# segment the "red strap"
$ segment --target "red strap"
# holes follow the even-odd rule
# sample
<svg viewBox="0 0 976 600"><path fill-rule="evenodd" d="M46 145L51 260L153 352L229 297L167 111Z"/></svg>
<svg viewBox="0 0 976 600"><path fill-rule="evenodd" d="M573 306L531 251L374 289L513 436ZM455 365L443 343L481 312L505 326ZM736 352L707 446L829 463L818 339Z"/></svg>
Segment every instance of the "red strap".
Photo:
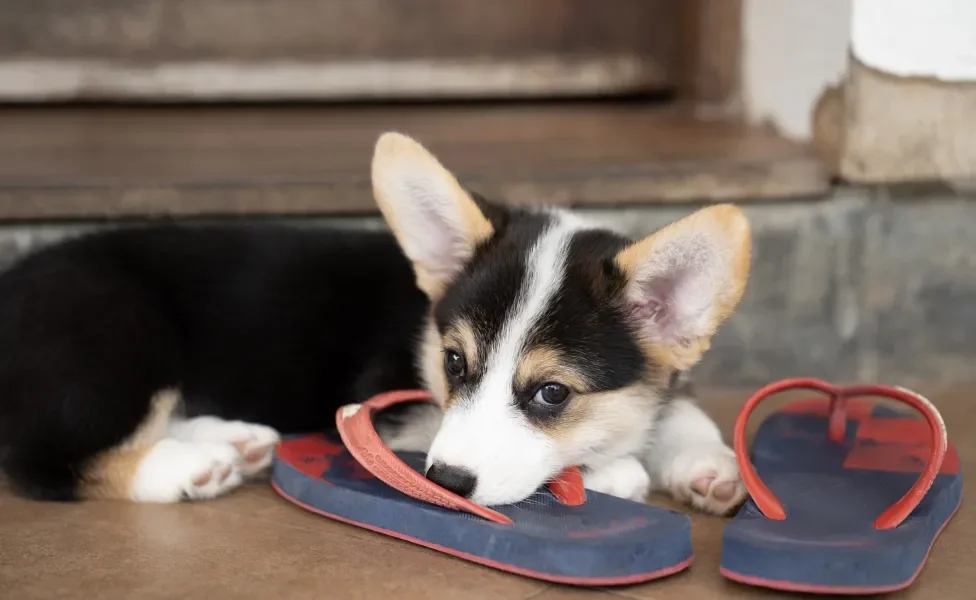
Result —
<svg viewBox="0 0 976 600"><path fill-rule="evenodd" d="M898 387L874 385L837 386L817 379L807 378L797 378L778 381L764 387L747 400L736 421L734 433L734 447L743 482L761 512L769 519L784 520L787 514L780 501L761 480L751 462L746 444L746 425L751 414L759 403L770 396L786 390L804 389L817 391L830 396L828 428L828 439L841 443L845 438L847 419L847 402L850 398L867 396L884 397L896 400L912 406L922 414L929 426L932 442L932 453L918 480L904 496L878 516L874 523L875 529L891 529L902 523L924 498L939 472L948 447L947 433L943 419L931 402L917 393Z"/></svg>
<svg viewBox="0 0 976 600"><path fill-rule="evenodd" d="M337 411L336 420L339 433L350 454L367 470L386 484L418 500L451 509L470 513L499 524L511 524L512 520L503 514L472 502L435 484L399 459L382 441L374 427L373 418L376 413L396 404L414 401L431 401L430 393L421 390L392 391L378 395L361 404L353 404L342 407ZM550 489L562 502L573 505L581 504L585 498L582 479L579 470L574 467L565 471L550 484Z"/></svg>

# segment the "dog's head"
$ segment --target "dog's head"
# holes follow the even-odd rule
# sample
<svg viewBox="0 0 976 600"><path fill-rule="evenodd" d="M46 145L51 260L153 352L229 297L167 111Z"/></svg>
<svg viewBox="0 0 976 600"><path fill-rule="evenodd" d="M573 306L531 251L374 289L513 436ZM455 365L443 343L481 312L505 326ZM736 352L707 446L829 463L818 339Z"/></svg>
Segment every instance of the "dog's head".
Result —
<svg viewBox="0 0 976 600"><path fill-rule="evenodd" d="M421 144L392 132L379 138L372 166L372 183L379 207L414 269L418 285L432 301L421 347L421 371L427 385L444 409L444 420L428 455L428 477L482 504L500 504L522 500L567 466L593 464L639 450L645 442L658 403L671 375L692 367L709 347L711 336L739 303L749 272L750 236L747 222L740 210L728 205L709 207L636 242L604 229L592 228L568 212L503 208L471 195Z"/></svg>

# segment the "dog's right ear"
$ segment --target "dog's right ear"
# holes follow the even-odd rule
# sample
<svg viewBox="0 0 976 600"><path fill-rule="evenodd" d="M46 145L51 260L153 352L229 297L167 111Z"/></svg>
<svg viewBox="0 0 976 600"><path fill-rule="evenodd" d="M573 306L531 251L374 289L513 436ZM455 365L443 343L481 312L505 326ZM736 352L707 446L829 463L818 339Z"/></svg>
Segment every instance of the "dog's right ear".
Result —
<svg viewBox="0 0 976 600"><path fill-rule="evenodd" d="M491 224L468 193L463 189L454 176L415 140L397 133L385 133L377 140L372 163L372 185L375 198L384 217L405 254L413 264L418 286L432 299L439 297L450 282L464 267L478 244L490 238L494 232Z"/></svg>
<svg viewBox="0 0 976 600"><path fill-rule="evenodd" d="M712 336L736 307L744 293L750 270L751 237L749 224L741 209L732 205L715 205L698 211L625 248L615 258L617 266L627 279L623 308L632 318L651 357L674 370L685 371L695 364L709 347Z"/></svg>

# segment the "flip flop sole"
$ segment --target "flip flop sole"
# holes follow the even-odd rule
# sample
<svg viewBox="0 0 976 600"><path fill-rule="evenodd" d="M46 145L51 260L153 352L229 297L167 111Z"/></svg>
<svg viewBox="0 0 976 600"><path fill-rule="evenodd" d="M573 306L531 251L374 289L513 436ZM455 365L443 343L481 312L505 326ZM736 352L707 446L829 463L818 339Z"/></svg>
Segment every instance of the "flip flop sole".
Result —
<svg viewBox="0 0 976 600"><path fill-rule="evenodd" d="M686 515L589 491L584 504L577 506L562 505L544 488L523 503L493 508L513 520L513 524L497 524L466 513L449 510L411 498L377 479L354 459L336 435L315 434L285 438L277 449L272 474L273 488L284 498L305 509L327 517L500 570L547 581L577 585L602 586L640 583L676 573L691 565L690 523ZM421 473L425 464L423 454L398 453L399 458Z"/></svg>
<svg viewBox="0 0 976 600"><path fill-rule="evenodd" d="M950 443L939 472L927 494L905 520L893 529L875 529L874 520L914 485L932 451L931 434L924 421L867 400L850 400L843 442L838 443L827 439L829 398L792 403L762 422L752 445L752 461L760 477L781 502L787 513L785 521L766 518L751 498L724 531L721 571L727 578L752 585L807 593L866 594L889 592L909 586L920 572L935 540L961 504L962 480L956 450Z"/></svg>

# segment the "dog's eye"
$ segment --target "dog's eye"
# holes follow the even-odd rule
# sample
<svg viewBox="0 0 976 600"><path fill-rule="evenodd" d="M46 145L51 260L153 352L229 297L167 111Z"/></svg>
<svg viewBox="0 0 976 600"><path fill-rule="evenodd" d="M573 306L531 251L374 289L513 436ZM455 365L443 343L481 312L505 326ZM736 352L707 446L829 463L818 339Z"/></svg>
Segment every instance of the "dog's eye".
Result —
<svg viewBox="0 0 976 600"><path fill-rule="evenodd" d="M570 393L568 388L561 384L549 382L541 386L535 395L533 399L537 403L552 407L560 405L568 399Z"/></svg>
<svg viewBox="0 0 976 600"><path fill-rule="evenodd" d="M457 379L464 377L466 370L466 364L465 360L458 352L451 350L445 350L445 370L450 377Z"/></svg>

